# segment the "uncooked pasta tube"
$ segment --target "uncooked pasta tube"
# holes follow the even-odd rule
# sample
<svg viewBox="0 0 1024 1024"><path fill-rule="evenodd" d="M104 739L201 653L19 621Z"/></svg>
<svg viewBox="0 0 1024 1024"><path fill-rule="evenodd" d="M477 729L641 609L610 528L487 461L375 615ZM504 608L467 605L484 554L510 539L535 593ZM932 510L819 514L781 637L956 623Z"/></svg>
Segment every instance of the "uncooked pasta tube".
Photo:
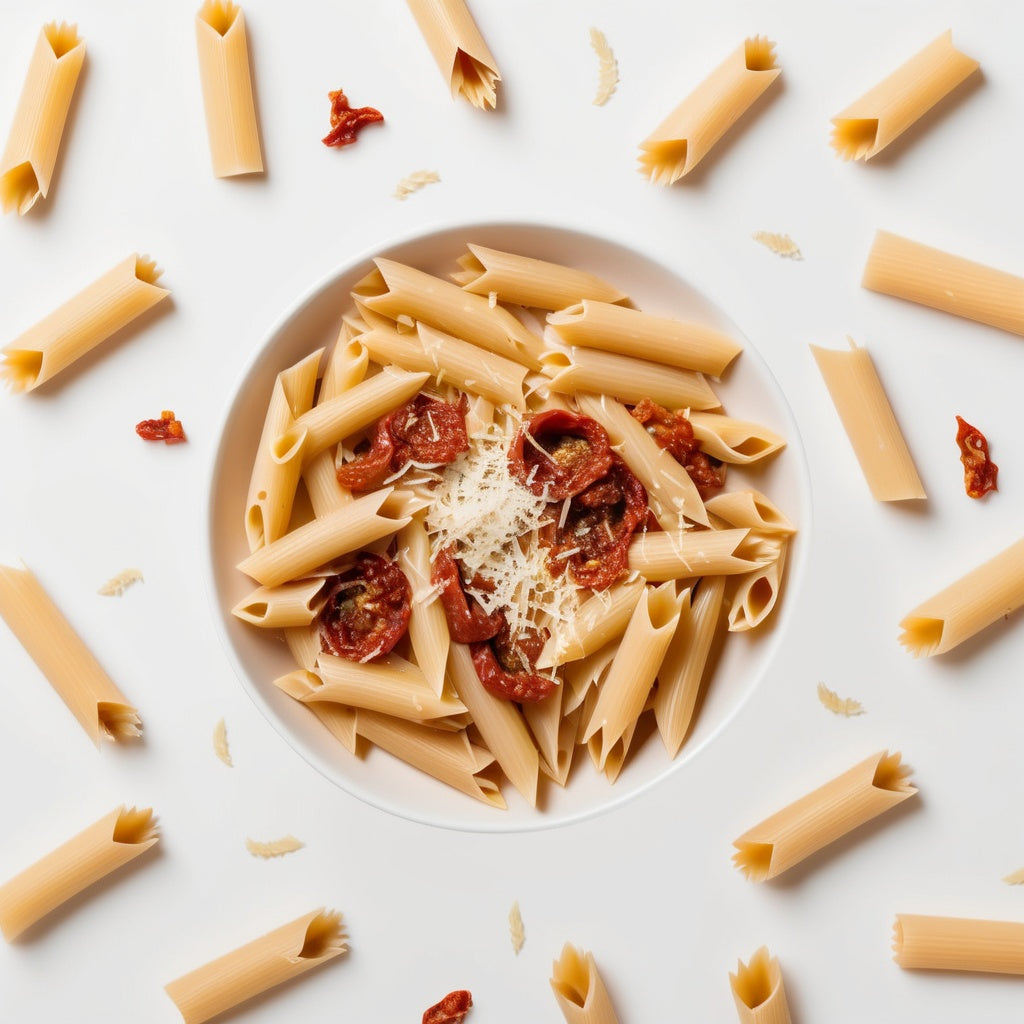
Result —
<svg viewBox="0 0 1024 1024"><path fill-rule="evenodd" d="M550 983L557 1002L567 1024L618 1024L617 1016L592 954L566 943L558 960L553 963Z"/></svg>
<svg viewBox="0 0 1024 1024"><path fill-rule="evenodd" d="M893 945L896 963L906 969L964 971L1023 975L1024 971L1024 922L896 914Z"/></svg>
<svg viewBox="0 0 1024 1024"><path fill-rule="evenodd" d="M790 1024L791 1019L786 996L781 969L777 958L772 956L766 947L762 946L753 954L748 965L739 960L736 974L729 973L730 982L740 1024Z"/></svg>

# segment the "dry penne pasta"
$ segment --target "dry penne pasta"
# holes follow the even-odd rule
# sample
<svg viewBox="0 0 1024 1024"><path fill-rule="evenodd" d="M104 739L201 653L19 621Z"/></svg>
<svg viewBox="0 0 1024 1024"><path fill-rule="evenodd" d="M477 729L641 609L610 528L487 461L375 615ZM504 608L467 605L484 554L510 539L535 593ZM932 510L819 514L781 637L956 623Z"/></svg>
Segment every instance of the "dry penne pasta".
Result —
<svg viewBox="0 0 1024 1024"><path fill-rule="evenodd" d="M740 491L723 492L712 497L705 503L707 511L732 527L746 528L764 533L777 533L788 535L795 533L796 529L772 501L763 494L751 488Z"/></svg>
<svg viewBox="0 0 1024 1024"><path fill-rule="evenodd" d="M199 66L209 144L214 175L224 177L263 172L263 165L259 132L249 62L249 53L243 9L230 0L205 0L195 20Z"/></svg>
<svg viewBox="0 0 1024 1024"><path fill-rule="evenodd" d="M788 545L780 538L773 548L766 564L750 572L735 577L730 598L730 608L728 616L729 630L734 632L754 629L769 616L776 604L780 593Z"/></svg>
<svg viewBox="0 0 1024 1024"><path fill-rule="evenodd" d="M640 534L631 543L629 553L629 567L651 583L709 575L734 575L751 571L759 567L759 562L738 556L736 552L748 534L748 530L731 529L727 530L697 530Z"/></svg>
<svg viewBox="0 0 1024 1024"><path fill-rule="evenodd" d="M774 878L819 850L917 793L908 780L910 769L902 763L900 753L881 752L866 759L846 772L782 809L742 835L733 843L737 850L733 857L734 864L752 881L758 882Z"/></svg>
<svg viewBox="0 0 1024 1024"><path fill-rule="evenodd" d="M233 614L244 621L265 628L280 628L307 625L313 621L319 609L317 600L324 587L325 579L314 578L291 581L273 588L261 587L256 589L232 609Z"/></svg>
<svg viewBox="0 0 1024 1024"><path fill-rule="evenodd" d="M657 184L670 185L691 171L707 154L715 144L752 105L780 74L774 55L775 44L762 36L748 38L715 69L640 145L640 172Z"/></svg>
<svg viewBox="0 0 1024 1024"><path fill-rule="evenodd" d="M277 688L305 706L351 754L357 754L356 709L328 701L312 701L306 700L310 693L322 685L322 680L315 670L320 653L319 631L286 630L285 635L297 663L303 666L275 679L274 684ZM292 638L301 634L309 638L303 651L297 651Z"/></svg>
<svg viewBox="0 0 1024 1024"><path fill-rule="evenodd" d="M560 350L547 350L541 356L541 370L550 379L545 383L553 391L568 394L587 392L606 395L628 404L634 404L648 397L658 404L670 409L689 408L703 410L720 408L721 404L711 387L701 374L630 357L598 350L573 347L567 352Z"/></svg>
<svg viewBox="0 0 1024 1024"><path fill-rule="evenodd" d="M159 833L151 809L126 808L122 805L30 866L0 887L0 929L7 940L11 941L59 906L146 851L158 841Z"/></svg>
<svg viewBox="0 0 1024 1024"><path fill-rule="evenodd" d="M26 568L0 566L0 614L24 648L96 745L103 739L121 741L140 736L142 724L136 709L130 704L59 610L32 572Z"/></svg>
<svg viewBox="0 0 1024 1024"><path fill-rule="evenodd" d="M407 0L410 9L444 78L449 82L452 96L462 96L479 109L495 108L496 104L496 85L501 79L496 63L466 5L465 0Z"/></svg>
<svg viewBox="0 0 1024 1024"><path fill-rule="evenodd" d="M165 990L176 1005L186 1024L201 1024L272 988L299 977L305 973L342 955L347 951L347 940L340 913L320 908L304 915L186 974L165 986Z"/></svg>
<svg viewBox="0 0 1024 1024"><path fill-rule="evenodd" d="M566 943L558 959L553 963L550 982L557 1003L567 1024L618 1024L618 1019L592 953Z"/></svg>
<svg viewBox="0 0 1024 1024"><path fill-rule="evenodd" d="M1024 922L920 915L896 914L893 942L896 964L905 969L964 971L1021 975L1024 971Z"/></svg>
<svg viewBox="0 0 1024 1024"><path fill-rule="evenodd" d="M944 654L987 627L1024 605L1024 538L996 555L918 606L901 620L902 633L898 639L914 657Z"/></svg>
<svg viewBox="0 0 1024 1024"><path fill-rule="evenodd" d="M738 961L736 974L729 974L731 988L740 1024L790 1024L791 1020L781 969L777 958L771 955L763 945L753 955L748 964Z"/></svg>
<svg viewBox="0 0 1024 1024"><path fill-rule="evenodd" d="M169 295L169 291L155 285L161 273L153 260L135 254L120 263L3 348L0 376L16 392L30 391L43 384Z"/></svg>
<svg viewBox="0 0 1024 1024"><path fill-rule="evenodd" d="M563 345L597 349L622 355L641 358L679 368L720 376L741 351L742 346L717 329L701 324L660 317L621 305L585 299L549 314L546 320Z"/></svg>
<svg viewBox="0 0 1024 1024"><path fill-rule="evenodd" d="M952 33L949 29L832 119L831 145L843 159L870 159L879 153L929 110L979 68L978 62L957 51L952 45Z"/></svg>
<svg viewBox="0 0 1024 1024"><path fill-rule="evenodd" d="M496 294L499 301L548 310L558 310L586 299L591 299L609 303L627 303L628 296L600 278L585 271L555 263L497 250L470 243L467 251L458 260L461 270L451 276L465 290L481 296Z"/></svg>
<svg viewBox="0 0 1024 1024"><path fill-rule="evenodd" d="M850 339L849 352L810 347L874 499L881 501L924 499L926 494L913 460L869 353Z"/></svg>
<svg viewBox="0 0 1024 1024"><path fill-rule="evenodd" d="M541 758L540 769L548 777L564 787L568 774L577 732L577 723L574 717L563 714L565 687L557 687L547 700L539 702L522 704L522 711Z"/></svg>
<svg viewBox="0 0 1024 1024"><path fill-rule="evenodd" d="M730 464L749 465L773 455L785 447L785 440L762 425L737 419L715 412L691 411L688 416L696 439L700 441L703 451L713 457Z"/></svg>
<svg viewBox="0 0 1024 1024"><path fill-rule="evenodd" d="M862 277L862 286L870 290L890 295L998 328L1019 335L1024 335L1024 278L922 244L880 229L875 235Z"/></svg>
<svg viewBox="0 0 1024 1024"><path fill-rule="evenodd" d="M47 196L58 154L67 116L85 56L85 44L74 25L52 22L44 26L37 40L0 165L0 203L5 213L15 209L20 216L27 213L39 199Z"/></svg>

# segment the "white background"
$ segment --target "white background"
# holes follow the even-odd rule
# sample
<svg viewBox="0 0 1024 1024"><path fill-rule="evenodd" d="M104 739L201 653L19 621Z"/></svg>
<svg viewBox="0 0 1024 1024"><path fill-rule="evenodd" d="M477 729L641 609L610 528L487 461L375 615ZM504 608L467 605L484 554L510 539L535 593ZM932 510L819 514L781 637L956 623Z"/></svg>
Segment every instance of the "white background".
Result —
<svg viewBox="0 0 1024 1024"><path fill-rule="evenodd" d="M89 50L50 197L26 218L0 221L0 340L5 343L133 250L154 255L174 300L44 391L0 397L0 558L30 565L145 717L144 744L96 751L7 630L0 626L0 872L4 880L122 801L156 808L164 831L158 849L0 954L0 1020L179 1021L161 986L184 972L320 904L343 910L351 937L351 954L235 1015L236 1020L412 1021L452 987L473 990L472 1024L559 1020L547 977L566 939L594 951L624 1024L734 1020L727 973L763 943L781 958L795 1021L1007 1021L1020 1013L1018 979L903 973L890 959L895 912L1024 919L1024 892L1000 881L1024 862L1020 668L1024 639L1015 616L943 659L915 662L897 645L898 620L920 601L1019 537L1024 468L1020 429L1021 340L861 290L858 283L874 229L881 227L1010 271L1023 272L1021 6L1004 2L720 3L476 0L473 11L504 75L496 114L453 102L403 2L311 1L301 7L257 0L245 4L268 173L252 180L216 180L210 172L189 4L67 0L57 10L0 0L0 132L10 121L41 22L57 16L78 22ZM520 834L470 834L410 823L365 805L316 774L251 703L217 640L202 567L205 480L230 390L262 337L298 294L353 255L420 228L511 218L592 229L645 251L702 289L737 323L771 366L796 414L814 488L808 560L777 657L722 735L666 781L610 813L564 828ZM778 807L882 748L902 750L922 795L773 884L751 886L730 864L731 840ZM692 177L666 190L635 173L637 142L747 34L775 39L782 78ZM806 346L844 346L847 333L871 349L930 494L913 508L873 503ZM946 28L984 71L871 165L844 164L828 146L829 118ZM956 413L986 431L1001 469L1000 492L979 503L965 498L954 439ZM323 148L330 89L386 114L345 151ZM587 36L591 24L604 30L620 64L621 84L606 108L592 107L598 67ZM185 421L187 446L143 445L131 427L169 406ZM307 848L277 862L250 858L243 840L293 833ZM818 681L865 703L866 716L840 720L817 704ZM757 229L790 233L804 261L783 261L750 239ZM146 581L116 600L95 589L124 566L141 567ZM403 202L391 197L397 179L425 167L444 179ZM211 731L225 717L236 767L227 770L212 754ZM518 958L509 945L506 913L519 900L528 938Z"/></svg>

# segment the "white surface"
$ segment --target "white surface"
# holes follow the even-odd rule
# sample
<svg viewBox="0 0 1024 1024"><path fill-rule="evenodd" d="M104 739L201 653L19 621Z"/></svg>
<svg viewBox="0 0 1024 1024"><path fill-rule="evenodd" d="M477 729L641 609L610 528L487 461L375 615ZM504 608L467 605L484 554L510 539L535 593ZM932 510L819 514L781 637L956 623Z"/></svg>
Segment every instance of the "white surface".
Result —
<svg viewBox="0 0 1024 1024"><path fill-rule="evenodd" d="M781 958L795 1021L1013 1020L1019 980L903 973L889 958L896 911L1024 919L1024 892L999 880L1024 862L1018 673L1024 639L1017 616L945 659L915 662L896 644L897 621L919 601L1019 537L1024 457L1018 440L1021 340L860 290L858 280L877 226L1019 273L1022 230L1019 42L1024 9L1001 2L810 3L475 2L475 15L505 75L497 114L452 102L403 3L307 3L300 14L266 0L246 3L268 171L264 179L218 182L210 173L192 33L193 6L72 1L51 12L1 0L0 130L6 131L41 21L54 15L78 21L90 50L51 196L30 218L0 221L1 335L7 341L132 250L156 256L175 298L166 309L39 395L0 397L4 498L0 512L0 559L21 558L35 570L145 717L145 745L96 752L5 628L0 628L0 763L4 822L0 878L6 878L121 801L154 806L164 825L159 851L0 954L0 1019L170 1023L180 1018L161 985L205 961L321 903L344 911L352 954L236 1015L237 1020L412 1021L452 987L473 990L472 1024L559 1020L546 978L564 940L593 949L624 1024L734 1019L726 972L764 943ZM718 738L667 780L610 813L552 831L484 836L418 825L371 808L328 782L287 746L246 695L218 642L201 577L204 478L227 397L257 343L297 296L352 255L419 228L519 218L603 232L653 256L705 292L757 347L779 380L799 422L814 484L809 564L778 654L761 683ZM902 749L922 796L777 883L753 887L730 866L731 840L763 816L876 750ZM778 42L781 82L689 180L664 190L634 173L636 143L746 35L762 32ZM806 345L843 345L847 332L872 350L931 496L923 508L890 507L872 502ZM828 118L950 25L957 45L982 62L984 75L870 166L840 163L828 145ZM953 435L957 412L986 431L1001 469L1000 492L979 504L964 497ZM344 151L323 148L330 88L387 116ZM622 84L606 108L591 107L597 76L588 27L604 30L619 60ZM174 448L141 444L131 426L167 406L181 415L191 442ZM307 848L277 862L251 859L243 841L293 833ZM818 706L816 682L864 701L866 716L839 720ZM754 230L789 232L806 259L785 262L749 239ZM416 168L438 169L443 180L401 203L390 196L397 180ZM141 567L147 580L118 599L96 596L98 585L127 565ZM236 767L226 768L212 755L212 728L224 716ZM519 899L527 945L513 956L505 916Z"/></svg>

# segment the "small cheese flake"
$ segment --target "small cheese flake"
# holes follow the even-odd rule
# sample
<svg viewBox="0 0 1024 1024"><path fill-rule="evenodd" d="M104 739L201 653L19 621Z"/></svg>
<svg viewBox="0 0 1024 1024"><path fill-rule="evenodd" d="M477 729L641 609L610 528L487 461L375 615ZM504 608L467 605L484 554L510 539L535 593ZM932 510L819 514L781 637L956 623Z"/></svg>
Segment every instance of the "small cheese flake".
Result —
<svg viewBox="0 0 1024 1024"><path fill-rule="evenodd" d="M803 260L802 253L794 241L786 234L758 231L753 234L752 238L766 247L777 255L794 260Z"/></svg>
<svg viewBox="0 0 1024 1024"><path fill-rule="evenodd" d="M1009 885L1019 885L1024 884L1024 868L1021 868L1005 876L1002 880Z"/></svg>
<svg viewBox="0 0 1024 1024"><path fill-rule="evenodd" d="M103 596L121 596L127 588L137 582L143 582L143 575L139 569L130 568L121 571L98 588L97 593Z"/></svg>
<svg viewBox="0 0 1024 1024"><path fill-rule="evenodd" d="M612 50L603 32L591 26L590 33L591 45L597 55L599 62L599 78L597 91L593 101L594 105L602 106L607 103L616 90L619 81L618 66Z"/></svg>
<svg viewBox="0 0 1024 1024"><path fill-rule="evenodd" d="M822 705L827 709L838 715L849 717L857 716L865 713L862 704L858 701L851 698L843 698L819 681L817 688L818 698Z"/></svg>
<svg viewBox="0 0 1024 1024"><path fill-rule="evenodd" d="M213 748L216 755L223 763L229 767L233 767L233 762L231 757L227 739L225 720L223 718L219 720L214 729L213 736Z"/></svg>
<svg viewBox="0 0 1024 1024"><path fill-rule="evenodd" d="M291 835L287 835L279 839L263 842L247 838L246 847L249 853L256 857L267 859L283 856L303 848L305 844Z"/></svg>
<svg viewBox="0 0 1024 1024"><path fill-rule="evenodd" d="M518 901L515 901L511 907L508 918L511 942L514 951L517 956L524 945L525 937L525 932Z"/></svg>
<svg viewBox="0 0 1024 1024"><path fill-rule="evenodd" d="M428 184L440 182L440 176L436 171L420 170L412 173L400 180L393 195L396 199L404 200L412 193L418 191Z"/></svg>

